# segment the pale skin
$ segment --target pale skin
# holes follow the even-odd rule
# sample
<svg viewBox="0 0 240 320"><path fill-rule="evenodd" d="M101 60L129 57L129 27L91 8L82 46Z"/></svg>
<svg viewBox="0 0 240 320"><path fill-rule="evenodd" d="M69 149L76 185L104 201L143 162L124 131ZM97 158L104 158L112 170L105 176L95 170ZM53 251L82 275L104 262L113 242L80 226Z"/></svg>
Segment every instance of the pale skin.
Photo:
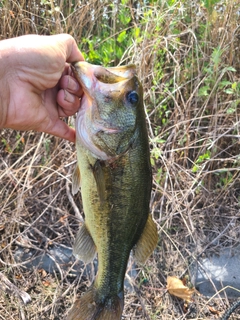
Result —
<svg viewBox="0 0 240 320"><path fill-rule="evenodd" d="M26 131L31 130L45 132L73 142L75 141L75 130L67 125L61 118L67 117L76 113L80 106L80 100L82 93L82 89L73 75L71 71L70 62L85 60L79 50L75 41L70 35L64 34L59 35L49 36L28 35L0 41L0 128L8 128Z"/></svg>

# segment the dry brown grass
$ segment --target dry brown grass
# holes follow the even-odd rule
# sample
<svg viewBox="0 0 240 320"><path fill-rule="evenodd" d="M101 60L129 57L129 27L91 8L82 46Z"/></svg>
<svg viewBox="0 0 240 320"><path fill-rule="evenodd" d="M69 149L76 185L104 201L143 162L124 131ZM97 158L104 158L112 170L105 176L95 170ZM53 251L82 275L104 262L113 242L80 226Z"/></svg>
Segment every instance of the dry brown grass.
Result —
<svg viewBox="0 0 240 320"><path fill-rule="evenodd" d="M154 182L151 203L151 210L158 225L160 238L157 248L145 267L137 269L137 275L130 279L133 290L126 290L123 319L217 319L210 311L208 306L213 306L221 313L230 302L217 296L213 300L196 294L186 313L181 301L170 296L165 289L167 275L175 275L181 277L189 275L192 263L202 256L218 252L224 247L230 249L238 245L240 240L240 192L239 123L240 119L239 94L228 94L216 85L224 79L238 83L240 79L239 34L239 6L237 1L226 2L223 12L216 18L196 2L178 1L173 9L166 6L163 0L161 6L152 6L152 14L140 27L144 31L142 41L133 41L123 56L122 63L134 62L138 66L139 74L145 89L145 100L154 171ZM69 190L72 169L76 158L74 145L45 134L1 130L0 146L0 227L1 237L0 270L18 287L30 294L32 302L25 306L14 296L1 294L0 319L55 319L63 319L76 297L82 293L91 282L91 274L87 276L82 268L78 277L72 275L72 262L66 266L58 265L58 271L55 275L36 268L28 270L24 269L25 262L17 262L14 255L19 246L25 251L34 250L34 256L51 255L51 248L57 245L64 245L70 248L79 225L78 212L72 202L82 211L80 195L72 199ZM101 33L103 9L107 5L97 1L84 1L78 4L73 1L47 1L40 5L38 1L15 1L5 0L0 7L0 39L31 33L47 34L67 32L73 35L83 50L87 49L80 39ZM199 96L198 91L207 82L210 75L205 70L208 66L212 71L212 81L207 96ZM213 62L212 53L218 46L223 51L219 63ZM114 30L114 23L109 21L113 37L118 30ZM202 27L213 20L208 30ZM91 11L94 7L95 18L93 23ZM223 68L233 66L236 72ZM109 11L113 10L108 2Z"/></svg>

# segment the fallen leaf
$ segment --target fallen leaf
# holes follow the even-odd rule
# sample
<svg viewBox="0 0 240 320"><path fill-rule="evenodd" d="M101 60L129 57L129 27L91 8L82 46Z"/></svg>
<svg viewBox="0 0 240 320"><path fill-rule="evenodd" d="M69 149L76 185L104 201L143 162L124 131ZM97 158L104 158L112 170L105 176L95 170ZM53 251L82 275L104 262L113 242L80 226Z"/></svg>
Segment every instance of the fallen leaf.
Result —
<svg viewBox="0 0 240 320"><path fill-rule="evenodd" d="M167 278L167 289L170 294L175 296L188 302L190 302L192 294L195 292L195 289L191 289L184 285L182 281L176 277L172 276Z"/></svg>
<svg viewBox="0 0 240 320"><path fill-rule="evenodd" d="M41 276L43 278L45 278L47 276L47 272L43 269L39 269L38 272Z"/></svg>
<svg viewBox="0 0 240 320"><path fill-rule="evenodd" d="M186 301L183 306L183 312L186 314L188 311L188 304Z"/></svg>
<svg viewBox="0 0 240 320"><path fill-rule="evenodd" d="M60 217L59 221L64 224L65 222L66 224L66 219L67 219L69 215L65 215L61 217Z"/></svg>
<svg viewBox="0 0 240 320"><path fill-rule="evenodd" d="M210 306L208 306L209 310L211 313L219 316L220 315L220 311L219 311L214 308Z"/></svg>
<svg viewBox="0 0 240 320"><path fill-rule="evenodd" d="M12 18L15 18L14 12L11 10L9 10L9 12Z"/></svg>
<svg viewBox="0 0 240 320"><path fill-rule="evenodd" d="M1 247L4 248L7 246L7 242L2 241L4 242L1 243Z"/></svg>
<svg viewBox="0 0 240 320"><path fill-rule="evenodd" d="M42 281L43 285L46 287L50 286L51 282L47 280L43 280L45 281Z"/></svg>

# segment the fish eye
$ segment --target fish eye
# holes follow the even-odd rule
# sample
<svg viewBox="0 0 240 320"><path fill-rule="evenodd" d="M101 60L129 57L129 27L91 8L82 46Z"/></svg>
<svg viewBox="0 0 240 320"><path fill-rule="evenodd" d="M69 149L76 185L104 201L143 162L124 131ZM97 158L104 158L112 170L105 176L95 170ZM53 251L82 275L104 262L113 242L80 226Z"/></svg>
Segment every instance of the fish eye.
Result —
<svg viewBox="0 0 240 320"><path fill-rule="evenodd" d="M136 104L138 102L139 98L138 93L136 91L132 91L128 93L126 99L127 97L127 101L132 104Z"/></svg>

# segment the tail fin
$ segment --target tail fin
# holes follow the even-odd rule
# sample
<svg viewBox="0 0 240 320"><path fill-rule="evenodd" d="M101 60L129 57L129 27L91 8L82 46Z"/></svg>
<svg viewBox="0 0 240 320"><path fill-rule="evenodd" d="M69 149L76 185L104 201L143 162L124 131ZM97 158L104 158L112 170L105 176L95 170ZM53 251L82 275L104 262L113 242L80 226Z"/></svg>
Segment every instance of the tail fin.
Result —
<svg viewBox="0 0 240 320"><path fill-rule="evenodd" d="M75 302L72 308L67 316L67 320L120 320L123 310L124 303L123 298L123 293L118 296L105 299L105 301L99 303L95 301L96 294L96 290L93 285L80 299Z"/></svg>

